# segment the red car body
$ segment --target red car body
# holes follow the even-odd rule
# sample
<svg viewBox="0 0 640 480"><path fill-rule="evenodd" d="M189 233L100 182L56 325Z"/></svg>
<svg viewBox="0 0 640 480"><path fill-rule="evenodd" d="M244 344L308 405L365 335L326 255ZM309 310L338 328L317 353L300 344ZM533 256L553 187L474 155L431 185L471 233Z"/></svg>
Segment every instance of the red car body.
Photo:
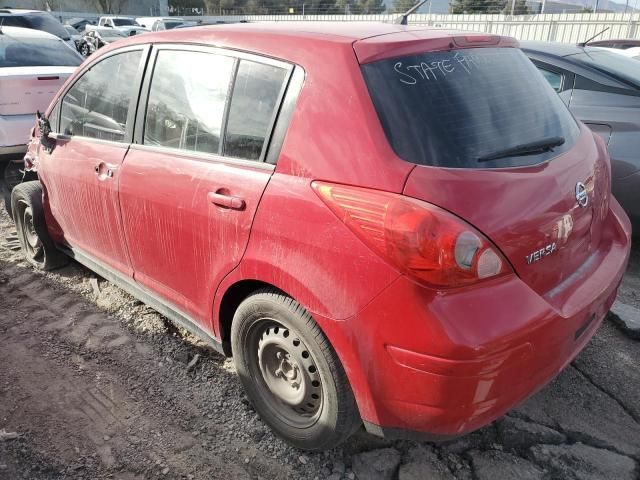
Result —
<svg viewBox="0 0 640 480"><path fill-rule="evenodd" d="M146 292L160 311L162 305L195 323L197 331L229 353L229 334L234 309L247 294L262 285L273 285L305 306L328 337L343 364L367 430L378 435L403 435L408 431L444 438L467 433L492 421L545 385L576 356L600 325L614 299L628 260L631 233L628 219L610 192L610 166L604 144L580 123L572 146L551 160L530 166L499 168L447 168L419 165L401 159L390 145L363 77L361 65L423 52L471 48L517 49L514 39L396 25L235 25L147 34L108 46L90 58L68 84L111 51L142 46L144 54L163 44L211 46L263 56L303 68L304 77L281 142L277 163L232 161L222 157L200 158L145 147L133 140L125 144L61 137L52 153L45 153L35 137L27 155L43 185L48 230L54 241L107 276ZM431 286L403 270L361 238L319 192L323 185L338 185L391 198L409 198L448 212L485 237L503 261L503 271L494 278L448 288ZM573 189L577 181L585 183L590 204L581 209ZM561 228L563 219L572 223L569 234ZM555 241L551 254L537 253Z"/></svg>

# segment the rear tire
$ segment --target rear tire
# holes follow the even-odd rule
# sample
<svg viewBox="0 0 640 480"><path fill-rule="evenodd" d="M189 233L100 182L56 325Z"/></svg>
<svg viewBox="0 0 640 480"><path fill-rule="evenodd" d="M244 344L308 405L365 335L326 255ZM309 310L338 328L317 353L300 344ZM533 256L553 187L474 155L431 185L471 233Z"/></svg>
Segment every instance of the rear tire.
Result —
<svg viewBox="0 0 640 480"><path fill-rule="evenodd" d="M13 216L16 225L17 233L25 259L34 267L41 270L51 270L68 264L68 258L55 247L47 231L42 204L42 187L39 181L29 181L18 185L12 190L11 201Z"/></svg>
<svg viewBox="0 0 640 480"><path fill-rule="evenodd" d="M231 344L237 371L249 398L259 415L280 437L297 448L314 451L332 448L344 441L360 427L361 421L352 391L342 365L328 340L309 313L294 300L274 289L268 288L259 291L244 300L237 309L232 323Z"/></svg>

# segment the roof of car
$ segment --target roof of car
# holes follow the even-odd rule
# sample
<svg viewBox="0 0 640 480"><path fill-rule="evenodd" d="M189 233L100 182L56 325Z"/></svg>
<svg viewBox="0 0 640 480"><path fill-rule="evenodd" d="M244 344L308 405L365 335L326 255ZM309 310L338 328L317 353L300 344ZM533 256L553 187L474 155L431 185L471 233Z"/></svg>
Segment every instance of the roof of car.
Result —
<svg viewBox="0 0 640 480"><path fill-rule="evenodd" d="M517 41L510 37L447 29L441 29L425 26L407 26L378 22L267 22L261 23L239 23L174 29L137 35L104 50L103 54L115 48L142 44L165 43L202 44L245 51L297 63L302 66L306 64L329 61L324 55L335 55L338 51L355 53L361 64L390 57L414 54L424 51L448 49L458 37L470 47L469 39L476 38L480 46L517 47Z"/></svg>
<svg viewBox="0 0 640 480"><path fill-rule="evenodd" d="M0 15L1 13L12 14L22 14L47 13L39 10L21 9L4 8L0 8Z"/></svg>
<svg viewBox="0 0 640 480"><path fill-rule="evenodd" d="M596 40L592 41L587 44L590 45L597 45L601 43L618 43L635 44L640 45L640 39L637 39L622 38L618 39L598 40Z"/></svg>
<svg viewBox="0 0 640 480"><path fill-rule="evenodd" d="M561 57L564 57L584 52L586 48L577 45L554 42L532 41L521 41L520 45L522 49L535 51Z"/></svg>
<svg viewBox="0 0 640 480"><path fill-rule="evenodd" d="M1 32L0 37L5 35L10 37L31 38L37 38L48 39L61 40L56 36L44 31L27 28L8 26L2 26L0 29Z"/></svg>
<svg viewBox="0 0 640 480"><path fill-rule="evenodd" d="M147 34L142 37L132 38L131 43L170 41L182 42L187 41L209 41L232 34L267 35L272 38L282 37L290 40L293 37L318 40L323 40L327 42L350 43L368 38L399 33L405 33L410 35L414 32L421 32L420 38L439 38L448 36L453 33L470 34L474 32L439 29L425 26L405 26L396 24L377 22L304 22L287 21L268 23L232 23L191 29L169 30Z"/></svg>

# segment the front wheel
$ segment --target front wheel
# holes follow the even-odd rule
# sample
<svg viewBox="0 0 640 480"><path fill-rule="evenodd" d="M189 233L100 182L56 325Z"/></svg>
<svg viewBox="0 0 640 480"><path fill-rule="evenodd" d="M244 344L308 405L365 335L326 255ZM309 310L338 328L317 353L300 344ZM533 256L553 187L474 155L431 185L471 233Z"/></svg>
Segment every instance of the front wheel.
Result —
<svg viewBox="0 0 640 480"><path fill-rule="evenodd" d="M36 268L42 270L50 270L63 266L68 262L68 258L55 247L47 231L42 204L42 188L39 181L30 181L19 184L13 189L11 197L11 205L18 236L25 259Z"/></svg>
<svg viewBox="0 0 640 480"><path fill-rule="evenodd" d="M354 397L342 365L332 347L310 314L294 300L273 289L266 289L253 294L241 303L234 316L231 335L232 349L237 370L248 396L261 418L283 439L298 448L308 450L323 450L336 446L357 430L361 423Z"/></svg>

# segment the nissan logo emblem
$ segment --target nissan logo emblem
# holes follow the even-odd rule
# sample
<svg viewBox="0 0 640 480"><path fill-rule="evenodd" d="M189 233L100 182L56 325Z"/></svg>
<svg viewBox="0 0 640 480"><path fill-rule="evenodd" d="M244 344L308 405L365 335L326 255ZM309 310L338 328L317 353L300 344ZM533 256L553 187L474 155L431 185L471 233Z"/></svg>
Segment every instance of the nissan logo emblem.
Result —
<svg viewBox="0 0 640 480"><path fill-rule="evenodd" d="M585 185L581 182L577 182L575 189L575 197L578 203L582 207L586 207L588 203L588 193Z"/></svg>

